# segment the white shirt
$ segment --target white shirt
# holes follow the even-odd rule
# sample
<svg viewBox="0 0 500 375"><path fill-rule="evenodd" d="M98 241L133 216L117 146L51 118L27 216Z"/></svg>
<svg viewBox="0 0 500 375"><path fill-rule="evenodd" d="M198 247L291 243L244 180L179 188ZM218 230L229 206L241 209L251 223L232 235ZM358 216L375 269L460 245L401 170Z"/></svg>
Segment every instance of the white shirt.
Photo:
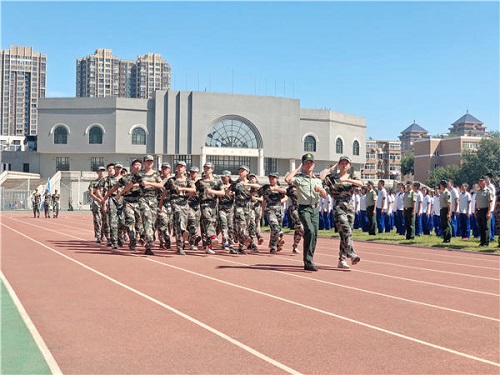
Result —
<svg viewBox="0 0 500 375"><path fill-rule="evenodd" d="M426 214L424 215L431 214L430 209L432 197L428 194L426 195L424 195L423 198L422 213Z"/></svg>
<svg viewBox="0 0 500 375"><path fill-rule="evenodd" d="M451 195L451 212L453 213L457 211L456 203L455 200L458 199L459 195L459 194L458 190L454 187L450 189L449 188Z"/></svg>
<svg viewBox="0 0 500 375"><path fill-rule="evenodd" d="M362 211L366 211L366 194L362 194L360 197L360 210Z"/></svg>
<svg viewBox="0 0 500 375"><path fill-rule="evenodd" d="M416 192L417 197L416 204L416 214L418 215L422 214L423 206L423 195L420 190Z"/></svg>
<svg viewBox="0 0 500 375"><path fill-rule="evenodd" d="M493 213L496 205L496 189L492 182L486 186L491 191L493 195L492 208L491 212Z"/></svg>
<svg viewBox="0 0 500 375"><path fill-rule="evenodd" d="M440 214L440 206L439 195L435 195L433 198L432 207L433 205L433 215L439 216Z"/></svg>
<svg viewBox="0 0 500 375"><path fill-rule="evenodd" d="M396 194L395 201L395 209L398 210L404 210L404 192L399 192Z"/></svg>
<svg viewBox="0 0 500 375"><path fill-rule="evenodd" d="M376 206L376 208L386 210L387 208L387 193L384 187L378 191Z"/></svg>
<svg viewBox="0 0 500 375"><path fill-rule="evenodd" d="M394 209L394 201L395 199L393 194L388 194L387 197L387 214L391 215Z"/></svg>
<svg viewBox="0 0 500 375"><path fill-rule="evenodd" d="M469 203L471 202L471 196L469 192L462 193L462 191L459 196L459 213L464 214L468 214L469 216L471 212Z"/></svg>

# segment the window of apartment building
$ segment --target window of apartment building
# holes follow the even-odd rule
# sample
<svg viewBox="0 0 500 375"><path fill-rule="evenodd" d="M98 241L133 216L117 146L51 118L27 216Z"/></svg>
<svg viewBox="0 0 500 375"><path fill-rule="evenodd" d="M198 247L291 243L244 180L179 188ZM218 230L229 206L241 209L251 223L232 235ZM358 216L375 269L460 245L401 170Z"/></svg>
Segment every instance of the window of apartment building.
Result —
<svg viewBox="0 0 500 375"><path fill-rule="evenodd" d="M353 155L359 156L360 148L359 143L356 139L353 143Z"/></svg>
<svg viewBox="0 0 500 375"><path fill-rule="evenodd" d="M30 167L29 163L23 163L23 172L25 173L29 173L30 171Z"/></svg>
<svg viewBox="0 0 500 375"><path fill-rule="evenodd" d="M67 129L63 126L58 126L54 131L54 144L67 144L68 142L68 133Z"/></svg>
<svg viewBox="0 0 500 375"><path fill-rule="evenodd" d="M474 142L464 142L463 145L463 149L471 149L476 150L478 147L478 143Z"/></svg>
<svg viewBox="0 0 500 375"><path fill-rule="evenodd" d="M103 132L101 128L97 126L95 126L91 128L89 132L89 144L102 144L103 142Z"/></svg>
<svg viewBox="0 0 500 375"><path fill-rule="evenodd" d="M304 152L316 152L316 140L313 136L309 135L304 139Z"/></svg>
<svg viewBox="0 0 500 375"><path fill-rule="evenodd" d="M70 169L70 158L68 157L56 157L56 170L59 171L69 171Z"/></svg>
<svg viewBox="0 0 500 375"><path fill-rule="evenodd" d="M367 152L366 154L366 158L367 160L370 159L376 159L376 154L372 152Z"/></svg>
<svg viewBox="0 0 500 375"><path fill-rule="evenodd" d="M90 170L94 171L98 171L97 170L99 166L104 166L104 157L91 157L90 162Z"/></svg>
<svg viewBox="0 0 500 375"><path fill-rule="evenodd" d="M365 163L364 169L367 170L375 170L376 168L375 169L375 164L373 163L367 163L366 165Z"/></svg>
<svg viewBox="0 0 500 375"><path fill-rule="evenodd" d="M398 143L389 143L389 149L392 150L399 150L401 149L401 145Z"/></svg>
<svg viewBox="0 0 500 375"><path fill-rule="evenodd" d="M338 138L337 137L336 144L336 153L338 154L342 154L343 152L343 143L342 139Z"/></svg>
<svg viewBox="0 0 500 375"><path fill-rule="evenodd" d="M132 133L132 144L135 145L146 145L146 133L144 129L140 128L135 128Z"/></svg>

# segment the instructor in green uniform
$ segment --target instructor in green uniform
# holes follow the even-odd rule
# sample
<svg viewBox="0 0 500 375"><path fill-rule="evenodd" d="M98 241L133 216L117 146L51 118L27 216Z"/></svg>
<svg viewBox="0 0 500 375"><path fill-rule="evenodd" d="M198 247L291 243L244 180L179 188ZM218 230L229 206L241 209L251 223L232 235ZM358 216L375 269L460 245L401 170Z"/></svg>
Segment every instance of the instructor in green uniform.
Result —
<svg viewBox="0 0 500 375"><path fill-rule="evenodd" d="M318 271L313 261L314 254L319 226L319 204L320 196L326 199L327 193L322 186L322 180L314 175L314 169L315 163L314 156L310 153L302 155L302 162L300 166L286 175L285 182L296 187L298 199L298 208L299 216L304 228L303 255L304 265L304 269L310 271ZM299 173L302 168L303 173Z"/></svg>

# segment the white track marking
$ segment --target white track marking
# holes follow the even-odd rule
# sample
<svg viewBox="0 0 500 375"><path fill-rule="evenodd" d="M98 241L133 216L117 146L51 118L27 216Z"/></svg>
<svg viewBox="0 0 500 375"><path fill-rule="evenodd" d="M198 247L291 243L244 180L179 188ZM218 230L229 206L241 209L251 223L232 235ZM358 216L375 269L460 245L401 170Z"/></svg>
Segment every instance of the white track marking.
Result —
<svg viewBox="0 0 500 375"><path fill-rule="evenodd" d="M53 375L63 374L61 370L58 365L39 332L30 318L21 302L7 279L0 269L0 278L10 296L20 315L25 324L42 354Z"/></svg>

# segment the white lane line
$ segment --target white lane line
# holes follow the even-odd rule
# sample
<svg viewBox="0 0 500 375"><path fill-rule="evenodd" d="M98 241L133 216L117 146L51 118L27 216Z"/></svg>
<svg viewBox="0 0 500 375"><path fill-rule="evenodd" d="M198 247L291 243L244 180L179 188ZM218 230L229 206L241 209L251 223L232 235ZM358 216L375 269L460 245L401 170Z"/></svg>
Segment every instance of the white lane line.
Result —
<svg viewBox="0 0 500 375"><path fill-rule="evenodd" d="M472 293L481 294L497 297L500 297L500 294L470 289L458 287L442 284L423 281L419 280L400 277L396 276L377 273L364 270L360 269L356 269L355 273L356 272L375 275L378 276L417 283L426 285L430 285L442 288L463 291ZM49 231L64 235L64 236L81 240L88 241L88 239L85 239L68 234L53 230L44 228ZM318 266L333 267L329 264L315 262ZM475 314L464 312L466 311L453 310L465 314L470 314L475 315ZM409 300L413 303L417 304L424 303L419 301ZM286 259L294 262L302 264L302 261L298 261L291 259ZM392 298L392 297L397 298L396 296L387 295L387 297ZM489 319L495 319L490 317L484 316L484 318ZM32 224L28 224L39 228L39 226ZM307 278L305 279L317 280L313 278ZM343 285L338 285L341 287L346 287ZM482 317L481 315L477 315L478 317ZM444 310L448 308L443 307Z"/></svg>
<svg viewBox="0 0 500 375"><path fill-rule="evenodd" d="M301 374L300 372L285 365L246 345L237 340L210 326L168 305L117 280L97 270L62 253L38 241L33 239L22 233L2 223L3 226L37 244L90 271L125 289L126 289L152 302L181 317L216 335L262 360L290 374Z"/></svg>
<svg viewBox="0 0 500 375"><path fill-rule="evenodd" d="M21 317L29 331L42 354L52 374L63 374L49 349L32 321L11 285L1 270L0 271L0 278L5 287L14 303Z"/></svg>
<svg viewBox="0 0 500 375"><path fill-rule="evenodd" d="M426 346L463 357L476 361L495 366L500 368L500 363L498 363L451 349L424 341L419 339L382 328L330 312L281 297L257 290L246 287L209 276L180 267L161 262L150 258L140 257L143 259L164 266L188 273L220 283L257 294L281 301L292 305L297 306L326 315L374 330Z"/></svg>
<svg viewBox="0 0 500 375"><path fill-rule="evenodd" d="M327 281L291 273L284 271L270 270L270 271L302 279L313 280L319 283L325 284L352 290L360 292L374 295L405 302L416 305L424 306L455 313L493 321L500 322L500 319L468 312L445 307L427 303L419 301L412 300L401 297L396 296L368 290ZM260 266L253 266L249 264L231 261L223 258L217 258L223 261L240 265L244 265L250 268L259 268ZM320 265L319 263L315 263L316 265Z"/></svg>

